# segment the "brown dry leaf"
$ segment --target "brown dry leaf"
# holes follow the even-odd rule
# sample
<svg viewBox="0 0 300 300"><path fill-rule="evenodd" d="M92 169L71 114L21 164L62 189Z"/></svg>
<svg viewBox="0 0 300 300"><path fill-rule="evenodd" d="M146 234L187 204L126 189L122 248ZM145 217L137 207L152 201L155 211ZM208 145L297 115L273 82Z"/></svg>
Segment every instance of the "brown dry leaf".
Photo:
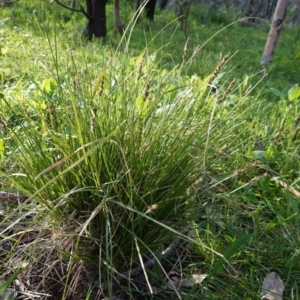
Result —
<svg viewBox="0 0 300 300"><path fill-rule="evenodd" d="M270 272L265 278L263 282L261 295L262 295L261 299L264 300L283 300L282 295L285 288L284 284L282 280L279 275L275 272Z"/></svg>

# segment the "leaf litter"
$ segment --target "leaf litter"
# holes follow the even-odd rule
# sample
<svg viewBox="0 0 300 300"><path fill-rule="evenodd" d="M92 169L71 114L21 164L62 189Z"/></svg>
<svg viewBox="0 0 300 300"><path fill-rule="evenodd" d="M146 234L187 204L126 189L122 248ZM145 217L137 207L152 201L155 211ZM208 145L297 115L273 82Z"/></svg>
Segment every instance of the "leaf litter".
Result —
<svg viewBox="0 0 300 300"><path fill-rule="evenodd" d="M261 295L262 295L261 299L264 300L282 300L283 290L284 292L285 287L283 282L279 275L275 272L270 272L265 278L263 282L262 287Z"/></svg>

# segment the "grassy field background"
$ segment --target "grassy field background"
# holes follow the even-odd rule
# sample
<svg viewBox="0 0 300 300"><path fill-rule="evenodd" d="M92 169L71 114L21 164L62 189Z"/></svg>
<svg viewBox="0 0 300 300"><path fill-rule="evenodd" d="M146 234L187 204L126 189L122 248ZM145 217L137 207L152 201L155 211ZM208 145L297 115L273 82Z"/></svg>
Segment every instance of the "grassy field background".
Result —
<svg viewBox="0 0 300 300"><path fill-rule="evenodd" d="M85 22L83 15L70 13L52 2L24 0L0 9L0 137L1 191L22 195L13 201L1 196L1 294L9 287L42 299L110 299L117 297L123 299L259 299L263 280L269 272L276 271L285 283L284 299L300 299L299 284L300 277L299 160L300 41L298 29L286 24L281 33L272 64L263 72L259 64L269 29L268 21L249 28L235 22L236 12L213 12L197 4L192 5L187 24L188 43L172 10L156 12L155 22L149 23L142 17L140 23L129 27L123 37L113 31L112 4L107 6L108 34L107 39L88 41L81 37ZM137 266L143 267L141 274L118 284L113 280L121 273ZM134 5L129 1L122 3L121 16L126 25L131 23ZM172 254L164 257L161 253L178 235L181 240ZM145 269L144 262L155 256L154 266Z"/></svg>

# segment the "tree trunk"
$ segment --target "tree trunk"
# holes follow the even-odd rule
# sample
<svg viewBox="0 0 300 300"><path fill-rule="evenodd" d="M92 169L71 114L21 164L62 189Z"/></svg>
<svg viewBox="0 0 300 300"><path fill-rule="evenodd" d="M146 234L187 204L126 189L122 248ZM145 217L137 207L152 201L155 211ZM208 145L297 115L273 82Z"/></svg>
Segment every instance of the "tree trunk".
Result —
<svg viewBox="0 0 300 300"><path fill-rule="evenodd" d="M90 38L94 37L92 36L99 37L106 37L107 33L106 24L106 12L105 8L106 4L106 0L86 0L86 3L87 13L89 17L88 23L83 33L83 35L87 36Z"/></svg>
<svg viewBox="0 0 300 300"><path fill-rule="evenodd" d="M294 25L300 25L300 2L295 1L295 2L292 8L293 14L292 21Z"/></svg>
<svg viewBox="0 0 300 300"><path fill-rule="evenodd" d="M121 20L120 17L119 0L114 0L114 12L115 24L115 28L118 32L122 33L124 30L124 25Z"/></svg>
<svg viewBox="0 0 300 300"><path fill-rule="evenodd" d="M73 9L75 9L76 5L76 0L71 0L70 7Z"/></svg>
<svg viewBox="0 0 300 300"><path fill-rule="evenodd" d="M276 1L274 0L270 0L272 1L269 1L267 9L266 16L268 19L271 19L272 14L276 5Z"/></svg>
<svg viewBox="0 0 300 300"><path fill-rule="evenodd" d="M154 16L156 4L156 0L145 0L146 2L145 7L146 15L149 20L154 20ZM141 9L144 4L144 0L137 0L136 1L136 18L138 21L141 10Z"/></svg>
<svg viewBox="0 0 300 300"><path fill-rule="evenodd" d="M154 20L154 16L156 4L156 0L149 0L146 4L145 8L146 12L146 15L148 19L153 21Z"/></svg>
<svg viewBox="0 0 300 300"><path fill-rule="evenodd" d="M254 0L250 0L249 3L248 9L246 13L245 14L246 17L252 17L254 16L255 18L254 12L255 6L255 2ZM249 18L248 20L249 22L253 22L256 20L254 19Z"/></svg>
<svg viewBox="0 0 300 300"><path fill-rule="evenodd" d="M278 1L276 0L245 0L243 10L246 8L244 16L249 18L248 21L253 23L261 18L262 19L266 19L266 18L270 19L269 15L273 9L274 1Z"/></svg>
<svg viewBox="0 0 300 300"><path fill-rule="evenodd" d="M267 64L271 64L272 59L275 49L280 33L285 16L286 10L289 3L289 0L278 0L277 4L273 18L272 23L268 37L263 53L263 55L261 61L261 65Z"/></svg>

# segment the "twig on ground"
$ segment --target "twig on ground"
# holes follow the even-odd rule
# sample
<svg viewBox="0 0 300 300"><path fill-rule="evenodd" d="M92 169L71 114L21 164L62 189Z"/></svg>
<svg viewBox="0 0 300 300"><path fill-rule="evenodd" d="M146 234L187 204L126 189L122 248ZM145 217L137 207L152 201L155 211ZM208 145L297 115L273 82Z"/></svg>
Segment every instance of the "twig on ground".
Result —
<svg viewBox="0 0 300 300"><path fill-rule="evenodd" d="M117 281L122 281L120 280L126 279L132 276L134 276L142 272L143 270L143 268L139 266L137 267L120 273L116 278ZM172 241L172 242L165 250L161 252L161 256L167 256L171 254L179 242L180 240L179 236ZM147 267L148 268L154 265L155 261L156 261L156 257L151 258L151 259L144 263L144 267L146 268Z"/></svg>
<svg viewBox="0 0 300 300"><path fill-rule="evenodd" d="M3 199L3 200L18 201L24 201L28 199L30 197L27 197L27 196L16 193L12 193L3 191L0 191L0 200Z"/></svg>

